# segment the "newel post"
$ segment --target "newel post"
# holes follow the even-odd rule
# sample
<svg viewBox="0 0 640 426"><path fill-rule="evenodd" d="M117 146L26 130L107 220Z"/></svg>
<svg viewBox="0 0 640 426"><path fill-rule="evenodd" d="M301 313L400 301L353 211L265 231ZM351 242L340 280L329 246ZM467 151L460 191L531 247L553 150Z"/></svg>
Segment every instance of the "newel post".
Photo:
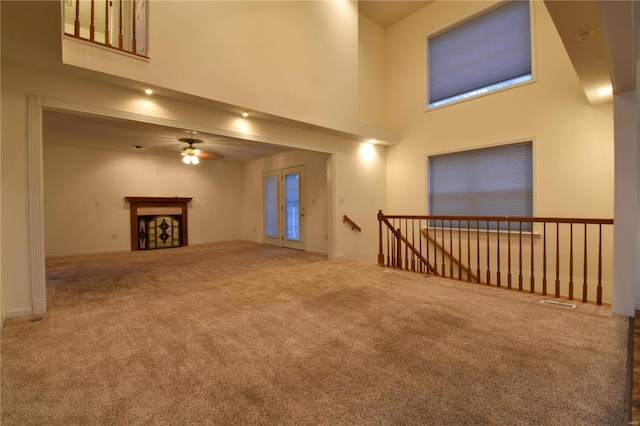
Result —
<svg viewBox="0 0 640 426"><path fill-rule="evenodd" d="M379 244L378 265L380 266L384 266L383 241L382 243L382 224L383 214L381 210L379 210L377 217L379 224Z"/></svg>

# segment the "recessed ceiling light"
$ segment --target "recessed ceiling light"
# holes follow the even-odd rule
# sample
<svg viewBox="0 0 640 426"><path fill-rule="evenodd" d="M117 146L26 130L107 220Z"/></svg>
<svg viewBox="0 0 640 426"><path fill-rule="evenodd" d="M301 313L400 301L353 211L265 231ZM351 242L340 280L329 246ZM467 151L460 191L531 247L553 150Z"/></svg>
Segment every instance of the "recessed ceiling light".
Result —
<svg viewBox="0 0 640 426"><path fill-rule="evenodd" d="M612 87L610 86L606 87L604 87L596 91L596 95L601 96L607 96L612 94Z"/></svg>
<svg viewBox="0 0 640 426"><path fill-rule="evenodd" d="M150 95L154 94L153 93L153 89L152 89L148 87L144 89L145 94Z"/></svg>
<svg viewBox="0 0 640 426"><path fill-rule="evenodd" d="M249 113L247 111L243 111L241 114L244 118L245 116L245 118L249 116Z"/></svg>

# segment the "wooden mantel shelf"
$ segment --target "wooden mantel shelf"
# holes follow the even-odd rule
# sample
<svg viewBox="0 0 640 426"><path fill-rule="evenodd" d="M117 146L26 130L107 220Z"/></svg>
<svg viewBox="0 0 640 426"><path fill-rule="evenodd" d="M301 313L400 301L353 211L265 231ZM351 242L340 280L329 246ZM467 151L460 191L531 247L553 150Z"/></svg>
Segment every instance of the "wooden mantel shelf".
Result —
<svg viewBox="0 0 640 426"><path fill-rule="evenodd" d="M142 197L128 196L124 199L131 203L142 204L153 204L153 206L157 206L160 203L168 203L172 205L177 205L186 204L193 199L190 197Z"/></svg>
<svg viewBox="0 0 640 426"><path fill-rule="evenodd" d="M150 197L126 196L125 200L129 202L130 206L131 230L131 248L133 252L139 250L138 233L138 208L143 207L180 207L182 211L181 216L181 240L182 246L188 246L188 229L187 210L188 204L192 199L192 197Z"/></svg>

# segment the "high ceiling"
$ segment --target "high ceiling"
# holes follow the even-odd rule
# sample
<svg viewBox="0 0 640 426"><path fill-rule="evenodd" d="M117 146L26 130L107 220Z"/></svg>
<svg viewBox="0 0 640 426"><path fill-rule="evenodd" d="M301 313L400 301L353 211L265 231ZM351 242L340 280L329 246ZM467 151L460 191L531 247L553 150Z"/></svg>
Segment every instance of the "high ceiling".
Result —
<svg viewBox="0 0 640 426"><path fill-rule="evenodd" d="M386 28L396 23L432 2L433 1L405 1L361 0L358 2L359 12L368 17L384 28Z"/></svg>
<svg viewBox="0 0 640 426"><path fill-rule="evenodd" d="M44 143L51 144L81 146L112 150L129 151L167 155L177 155L185 144L178 141L179 137L194 137L203 140L202 150L220 154L228 161L244 162L285 151L290 148L209 134L193 135L185 132L190 129L178 129L144 123L102 118L88 115L71 115L47 110L44 115ZM584 88L586 94L592 104L610 101L610 96L606 98L595 96L596 90L611 83L603 37L595 2L553 1L546 0L546 4ZM393 1L359 0L359 11L385 29L426 6L433 1ZM582 40L576 35L588 29L592 33L588 40ZM144 146L142 150L135 150L136 145ZM29 57L42 57L42 55L25 55ZM19 56L24 57L23 51Z"/></svg>

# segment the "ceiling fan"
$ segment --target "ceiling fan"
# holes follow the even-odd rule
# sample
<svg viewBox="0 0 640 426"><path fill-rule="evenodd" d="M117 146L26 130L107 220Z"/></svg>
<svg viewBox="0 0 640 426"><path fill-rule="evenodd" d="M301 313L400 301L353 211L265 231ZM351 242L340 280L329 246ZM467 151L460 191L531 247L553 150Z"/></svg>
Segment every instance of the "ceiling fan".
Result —
<svg viewBox="0 0 640 426"><path fill-rule="evenodd" d="M202 141L198 139L190 138L180 138L178 141L188 143L189 146L182 149L181 154L183 157L183 162L186 164L197 164L200 162L199 158L202 153L200 149L192 147L194 143L195 144L202 143Z"/></svg>

